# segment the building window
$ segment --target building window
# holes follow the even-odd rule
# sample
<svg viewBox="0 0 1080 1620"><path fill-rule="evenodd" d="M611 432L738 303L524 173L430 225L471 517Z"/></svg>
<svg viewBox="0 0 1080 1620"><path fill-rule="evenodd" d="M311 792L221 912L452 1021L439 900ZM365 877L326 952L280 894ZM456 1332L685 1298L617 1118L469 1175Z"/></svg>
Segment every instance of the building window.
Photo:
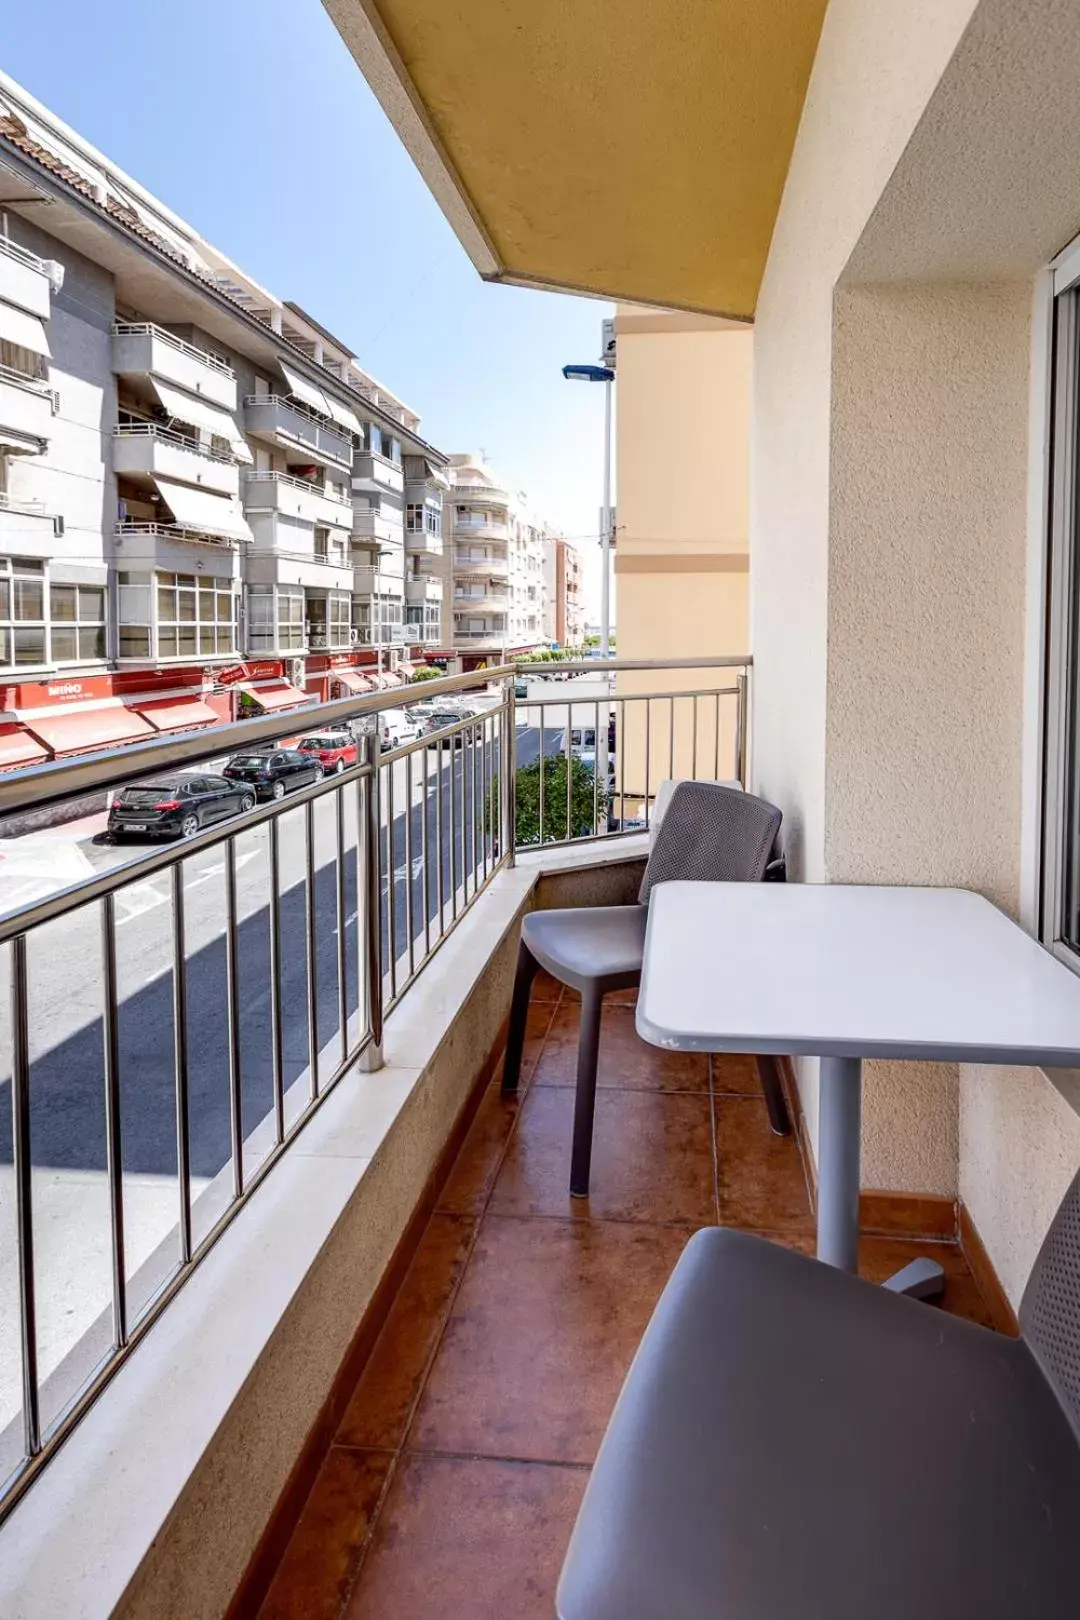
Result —
<svg viewBox="0 0 1080 1620"><path fill-rule="evenodd" d="M102 585L50 584L51 658L54 663L82 663L105 659L105 590Z"/></svg>
<svg viewBox="0 0 1080 1620"><path fill-rule="evenodd" d="M248 621L247 634L249 651L301 650L306 644L304 589L295 587L249 586L247 596Z"/></svg>
<svg viewBox="0 0 1080 1620"><path fill-rule="evenodd" d="M30 380L37 382L47 382L49 377L48 362L47 357L0 338L0 366Z"/></svg>
<svg viewBox="0 0 1080 1620"><path fill-rule="evenodd" d="M47 662L47 627L45 613L46 596L45 591L44 564L40 562L6 558L0 560L0 666L17 667L41 665Z"/></svg>
<svg viewBox="0 0 1080 1620"><path fill-rule="evenodd" d="M425 532L438 537L441 533L441 510L437 505L426 503L408 503L406 507L406 528L408 532L416 533Z"/></svg>
<svg viewBox="0 0 1080 1620"><path fill-rule="evenodd" d="M437 645L440 639L440 605L435 602L426 602L421 604L409 605L406 609L406 622L409 640L425 645Z"/></svg>
<svg viewBox="0 0 1080 1620"><path fill-rule="evenodd" d="M215 656L235 652L234 599L231 581L184 574L158 573L156 577L157 655L162 658Z"/></svg>
<svg viewBox="0 0 1080 1620"><path fill-rule="evenodd" d="M378 594L373 596L354 598L354 620L359 642L366 645L383 645L400 643L403 638L403 605L400 597Z"/></svg>

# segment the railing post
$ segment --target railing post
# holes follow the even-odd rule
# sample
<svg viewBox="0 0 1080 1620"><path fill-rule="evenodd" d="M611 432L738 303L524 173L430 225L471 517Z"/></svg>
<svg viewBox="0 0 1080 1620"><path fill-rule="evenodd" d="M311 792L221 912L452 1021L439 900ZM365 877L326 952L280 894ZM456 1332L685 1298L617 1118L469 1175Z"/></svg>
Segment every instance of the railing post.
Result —
<svg viewBox="0 0 1080 1620"><path fill-rule="evenodd" d="M503 846L508 866L513 867L516 863L516 673L506 681L506 700L504 709L502 758L500 775L502 780Z"/></svg>
<svg viewBox="0 0 1080 1620"><path fill-rule="evenodd" d="M735 751L735 769L737 780L745 791L747 787L747 728L748 706L748 677L745 668L737 675L737 701Z"/></svg>
<svg viewBox="0 0 1080 1620"><path fill-rule="evenodd" d="M366 772L361 783L363 814L361 819L362 845L359 855L361 872L360 893L364 919L363 943L368 1009L371 1039L360 1056L360 1068L370 1073L383 1067L383 983L381 915L379 744L377 718L365 715L363 728L359 734L359 759ZM387 900L392 905L392 893Z"/></svg>

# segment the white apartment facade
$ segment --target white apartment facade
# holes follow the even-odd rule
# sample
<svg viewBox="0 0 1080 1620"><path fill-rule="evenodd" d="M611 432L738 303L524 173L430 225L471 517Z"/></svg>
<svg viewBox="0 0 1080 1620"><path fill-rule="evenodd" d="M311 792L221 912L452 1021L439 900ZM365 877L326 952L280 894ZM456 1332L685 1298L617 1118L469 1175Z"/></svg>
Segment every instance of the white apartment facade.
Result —
<svg viewBox="0 0 1080 1620"><path fill-rule="evenodd" d="M353 353L296 304L278 301L6 77L0 77L0 769L261 709L286 708L383 683L441 640L441 590L425 595L421 617L411 620L412 565L405 542L405 458L426 468L426 539L440 545L444 457L419 437L417 415L360 368Z"/></svg>
<svg viewBox="0 0 1080 1620"><path fill-rule="evenodd" d="M461 452L450 455L448 502L451 508L452 546L444 559L443 576L452 636L446 651L468 668L497 657L528 652L546 644L544 554L547 527L530 513L524 496L507 488L480 456Z"/></svg>

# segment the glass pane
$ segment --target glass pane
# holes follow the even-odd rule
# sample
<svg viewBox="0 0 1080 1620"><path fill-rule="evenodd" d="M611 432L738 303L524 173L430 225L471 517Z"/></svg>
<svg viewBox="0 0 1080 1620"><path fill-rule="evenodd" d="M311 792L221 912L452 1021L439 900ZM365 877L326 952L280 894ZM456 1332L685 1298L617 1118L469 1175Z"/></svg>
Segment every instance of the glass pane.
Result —
<svg viewBox="0 0 1080 1620"><path fill-rule="evenodd" d="M213 628L200 627L198 635L198 649L201 654L213 654L216 650L216 636Z"/></svg>
<svg viewBox="0 0 1080 1620"><path fill-rule="evenodd" d="M177 592L177 616L179 620L186 622L194 622L196 618L196 596L194 590L183 589Z"/></svg>
<svg viewBox="0 0 1080 1620"><path fill-rule="evenodd" d="M103 625L79 628L78 634L79 656L81 660L97 660L105 658L105 629Z"/></svg>
<svg viewBox="0 0 1080 1620"><path fill-rule="evenodd" d="M3 576L0 580L0 619L10 619L11 591L10 579Z"/></svg>
<svg viewBox="0 0 1080 1620"><path fill-rule="evenodd" d="M177 631L179 653L184 655L195 654L197 650L197 639L195 627L183 625Z"/></svg>
<svg viewBox="0 0 1080 1620"><path fill-rule="evenodd" d="M54 624L51 637L52 656L55 661L72 661L78 657L78 650L77 632L73 626L60 626Z"/></svg>
<svg viewBox="0 0 1080 1620"><path fill-rule="evenodd" d="M0 628L0 664L6 665L10 665L12 661L11 652L11 631L6 628Z"/></svg>
<svg viewBox="0 0 1080 1620"><path fill-rule="evenodd" d="M105 593L103 587L80 586L78 592L78 613L80 621L92 624L103 622L105 618Z"/></svg>
<svg viewBox="0 0 1080 1620"><path fill-rule="evenodd" d="M233 599L231 595L219 592L215 599L215 607L216 617L219 622L230 622L233 617Z"/></svg>
<svg viewBox="0 0 1080 1620"><path fill-rule="evenodd" d="M52 585L50 592L51 613L53 621L70 622L76 619L77 590L74 585Z"/></svg>
<svg viewBox="0 0 1080 1620"><path fill-rule="evenodd" d="M176 616L174 609L174 594L171 588L159 587L157 593L157 609L159 620L172 621Z"/></svg>
<svg viewBox="0 0 1080 1620"><path fill-rule="evenodd" d="M42 582L16 579L14 583L15 619L26 621L42 620L44 616L44 594Z"/></svg>
<svg viewBox="0 0 1080 1620"><path fill-rule="evenodd" d="M14 633L15 661L16 665L31 665L45 662L45 632L43 627L35 629L17 629Z"/></svg>
<svg viewBox="0 0 1080 1620"><path fill-rule="evenodd" d="M119 648L121 657L141 657L149 655L149 629L140 629L121 626L119 634Z"/></svg>

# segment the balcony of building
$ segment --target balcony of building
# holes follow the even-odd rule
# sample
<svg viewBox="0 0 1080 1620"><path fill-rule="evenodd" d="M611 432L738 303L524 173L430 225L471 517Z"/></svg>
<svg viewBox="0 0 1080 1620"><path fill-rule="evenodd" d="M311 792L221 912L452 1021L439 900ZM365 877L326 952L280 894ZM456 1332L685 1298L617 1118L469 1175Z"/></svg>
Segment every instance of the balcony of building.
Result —
<svg viewBox="0 0 1080 1620"><path fill-rule="evenodd" d="M242 480L242 493L245 510L248 514L271 514L297 524L335 529L345 536L353 528L353 510L351 502L329 492L319 484L281 472L246 471Z"/></svg>
<svg viewBox="0 0 1080 1620"><path fill-rule="evenodd" d="M410 528L407 521L404 531L404 546L406 555L429 559L442 558L445 549L441 529L437 531L423 523Z"/></svg>
<svg viewBox="0 0 1080 1620"><path fill-rule="evenodd" d="M424 599L418 602L407 596L405 612L405 640L408 645L430 648L439 647L442 641L442 609L441 600Z"/></svg>
<svg viewBox="0 0 1080 1620"><path fill-rule="evenodd" d="M39 320L46 321L50 317L53 268L49 263L13 241L6 235L0 235L0 300Z"/></svg>
<svg viewBox="0 0 1080 1620"><path fill-rule="evenodd" d="M406 454L403 458L404 485L407 497L423 499L426 492L436 492L440 497L450 489L450 477L447 469L439 466L427 457L415 456Z"/></svg>
<svg viewBox="0 0 1080 1620"><path fill-rule="evenodd" d="M477 511L461 511L455 506L453 510L452 523L455 538L477 537L492 541L508 541L510 537L510 528L505 520Z"/></svg>
<svg viewBox="0 0 1080 1620"><path fill-rule="evenodd" d="M508 556L455 544L453 565L455 574L459 573L471 577L487 577L495 579L505 579L509 577L510 567Z"/></svg>
<svg viewBox="0 0 1080 1620"><path fill-rule="evenodd" d="M402 465L381 454L362 449L356 452L352 466L352 486L355 492L401 497L404 487L404 473Z"/></svg>
<svg viewBox="0 0 1080 1620"><path fill-rule="evenodd" d="M0 490L0 553L38 557L47 557L55 553L57 532L61 525L59 516L50 512L43 501L32 499L21 499Z"/></svg>
<svg viewBox="0 0 1080 1620"><path fill-rule="evenodd" d="M234 453L214 446L214 441L208 437L198 438L154 422L132 421L115 427L112 462L115 472L133 480L150 484L159 477L178 483L192 484L236 500L240 492L240 469Z"/></svg>
<svg viewBox="0 0 1080 1620"><path fill-rule="evenodd" d="M474 587L462 588L454 586L452 604L455 615L463 613L504 613L510 610L511 603L510 594L504 589L495 588L479 590Z"/></svg>
<svg viewBox="0 0 1080 1620"><path fill-rule="evenodd" d="M55 395L46 378L0 363L0 453L11 455L40 455L46 452L53 429Z"/></svg>
<svg viewBox="0 0 1080 1620"><path fill-rule="evenodd" d="M325 418L299 400L270 394L247 396L244 401L244 430L249 437L266 445L340 472L351 472L353 457L353 438L343 426Z"/></svg>
<svg viewBox="0 0 1080 1620"><path fill-rule="evenodd" d="M352 512L351 527L354 540L365 542L370 546L390 547L399 551L404 547L404 531L401 517L363 507L353 507Z"/></svg>
<svg viewBox="0 0 1080 1620"><path fill-rule="evenodd" d="M510 492L497 486L477 483L456 482L451 485L450 496L456 504L486 509L491 508L506 511L512 502L513 498Z"/></svg>
<svg viewBox="0 0 1080 1620"><path fill-rule="evenodd" d="M237 409L237 390L235 372L223 357L193 345L154 323L146 322L117 322L113 328L112 362L114 371L137 386L142 379L157 379L203 399L229 413Z"/></svg>

